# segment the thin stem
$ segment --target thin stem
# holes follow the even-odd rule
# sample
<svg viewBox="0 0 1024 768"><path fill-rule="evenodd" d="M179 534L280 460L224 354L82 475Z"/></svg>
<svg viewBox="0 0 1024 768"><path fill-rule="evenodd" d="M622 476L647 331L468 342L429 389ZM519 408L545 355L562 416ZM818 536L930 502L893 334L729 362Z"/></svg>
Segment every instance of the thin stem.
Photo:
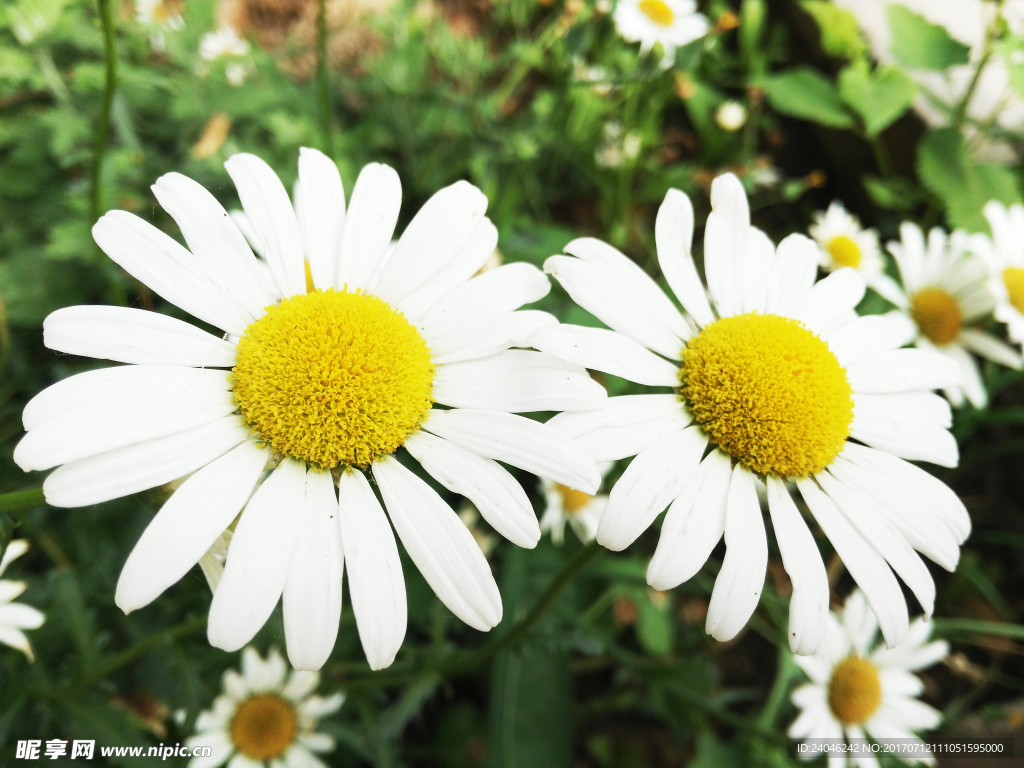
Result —
<svg viewBox="0 0 1024 768"><path fill-rule="evenodd" d="M116 45L114 23L112 12L112 0L98 0L100 16L104 39L105 71L105 83L96 133L90 183L90 211L93 222L98 220L102 212L101 187L101 178L103 159L106 150L109 132L113 99L117 81L116 58Z"/></svg>
<svg viewBox="0 0 1024 768"><path fill-rule="evenodd" d="M955 109L952 117L951 126L957 129L961 129L966 119L969 105L983 72L994 52L994 44L999 24L1002 18L1002 9L1000 3L995 17L986 30L983 52L967 89Z"/></svg>
<svg viewBox="0 0 1024 768"><path fill-rule="evenodd" d="M758 725L762 730L770 732L774 729L774 725L781 707L789 690L790 684L798 669L792 658L790 651L785 645L780 645L778 653L778 663L776 676L764 708L758 720Z"/></svg>
<svg viewBox="0 0 1024 768"><path fill-rule="evenodd" d="M324 153L333 159L333 147L332 114L327 52L328 32L326 6L326 0L318 0L317 35L317 91L319 106L321 129L321 135Z"/></svg>
<svg viewBox="0 0 1024 768"><path fill-rule="evenodd" d="M0 494L0 514L20 512L29 509L45 505L45 500L42 488L34 488L30 489Z"/></svg>

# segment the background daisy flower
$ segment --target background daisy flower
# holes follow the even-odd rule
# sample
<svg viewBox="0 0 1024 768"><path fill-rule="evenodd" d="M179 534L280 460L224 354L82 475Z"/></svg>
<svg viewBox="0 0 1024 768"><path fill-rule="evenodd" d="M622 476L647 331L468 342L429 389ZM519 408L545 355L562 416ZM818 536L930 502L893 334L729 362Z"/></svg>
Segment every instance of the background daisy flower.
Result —
<svg viewBox="0 0 1024 768"><path fill-rule="evenodd" d="M318 672L292 671L289 676L286 662L275 649L271 649L265 660L250 646L242 652L241 674L230 668L223 675L223 694L215 699L212 709L201 712L196 723L196 733L185 742L189 748L204 746L213 748L211 756L193 758L189 763L190 768L215 768L227 763L233 768L322 768L325 764L313 753L329 753L335 749L335 740L329 735L317 732L318 720L338 712L344 700L343 694L337 693L325 698L314 694L320 680Z"/></svg>
<svg viewBox="0 0 1024 768"><path fill-rule="evenodd" d="M971 525L966 509L950 488L904 459L956 466L957 443L947 430L949 406L929 389L957 384L960 372L948 357L916 349L903 349L903 324L882 316L858 317L854 311L866 288L854 269L839 269L816 283L818 248L803 235L788 236L776 250L765 234L750 226L748 201L738 179L730 173L713 181L703 256L713 309L690 254L693 208L685 194L670 189L658 213L655 231L660 267L696 328L638 265L605 243L592 239L575 240L564 249L572 256L551 256L544 265L575 301L613 330L565 325L539 329L529 339L536 347L576 363L644 385L667 388L665 393L614 397L596 411L557 414L548 424L582 443L597 462L636 456L610 492L596 539L611 550L625 549L671 504L646 578L655 589L668 590L695 575L724 534L727 552L708 607L706 630L720 641L734 638L758 604L766 573L768 548L755 479L765 479L769 510L785 568L794 582L790 613L790 647L803 654L815 650L825 631L829 589L820 553L791 495L792 481L879 617L886 642L895 646L906 636L909 620L898 574L930 615L936 593L933 579L915 549L952 570Z"/></svg>
<svg viewBox="0 0 1024 768"><path fill-rule="evenodd" d="M930 230L926 244L922 229L910 222L900 225L901 240L886 245L897 261L903 285L895 301L900 313L912 323L911 334L916 336L916 346L944 354L954 361L961 371L962 386L944 388L944 392L954 406L961 407L966 399L977 408L986 407L988 399L977 361L970 352L1012 368L1021 369L1022 355L995 336L969 324L979 324L993 309L995 302L986 284L987 272L983 262L967 253L968 235L960 230L948 236L940 227Z"/></svg>
<svg viewBox="0 0 1024 768"><path fill-rule="evenodd" d="M45 617L43 613L31 606L12 602L24 592L28 585L22 581L0 580L0 642L22 651L31 662L34 658L31 646L23 631L27 629L36 629L44 623ZM10 563L27 552L30 543L24 539L16 539L9 543L0 562L0 575L2 575Z"/></svg>
<svg viewBox="0 0 1024 768"><path fill-rule="evenodd" d="M282 599L288 654L295 668L319 668L333 649L340 617L342 570L346 566L359 635L373 669L391 664L407 629L405 584L392 525L428 584L457 617L484 632L502 620L501 598L486 560L467 529L440 495L394 455L402 445L441 485L470 499L496 531L523 547L535 547L541 531L526 492L498 460L593 494L601 481L595 464L567 436L516 413L600 406L607 395L583 368L522 346L531 330L557 321L545 312L515 310L549 292L549 280L536 268L523 263L502 266L470 280L495 250L497 231L485 215L487 199L476 187L461 181L435 194L413 218L383 266L400 209L401 185L394 169L374 163L363 168L347 207L334 161L305 148L299 159L299 216L272 168L254 155L235 155L225 164L267 258L258 260L221 204L199 184L177 173L166 174L152 188L159 202L178 224L191 251L131 213L110 211L92 229L99 247L130 274L193 316L227 332L224 340L169 316L124 307L80 306L54 311L44 322L44 343L57 351L129 363L72 376L39 393L24 409L25 436L15 449L15 461L26 471L60 466L43 484L51 506L85 506L151 488L191 473L152 520L124 566L114 600L126 613L145 606L191 569L245 508L236 525L210 611L208 638L213 645L232 652L247 644ZM369 481L371 471L383 503Z"/></svg>
<svg viewBox="0 0 1024 768"><path fill-rule="evenodd" d="M998 201L990 201L983 209L993 235L978 234L971 237L971 248L985 263L988 268L989 279L988 286L995 300L995 318L1006 324L1009 337L1018 344L1024 343L1024 207L1017 203L1008 208Z"/></svg>
<svg viewBox="0 0 1024 768"><path fill-rule="evenodd" d="M587 543L595 538L601 516L608 498L606 494L591 495L552 481L542 477L540 484L545 503L545 511L540 521L541 532L550 532L552 542L560 547L564 541L565 525L569 524L581 542ZM614 465L614 461L598 465L603 478Z"/></svg>
<svg viewBox="0 0 1024 768"><path fill-rule="evenodd" d="M858 218L849 213L840 201L833 201L825 212L816 212L808 232L820 247L820 267L828 272L850 267L860 273L867 285L894 304L902 293L893 280L884 274L884 263L876 230L864 228Z"/></svg>
<svg viewBox="0 0 1024 768"><path fill-rule="evenodd" d="M613 16L617 31L627 42L640 42L642 55L651 50L655 44L661 44L664 52L662 67L667 68L675 61L675 49L707 34L709 26L707 18L698 12L695 0L618 0Z"/></svg>
<svg viewBox="0 0 1024 768"><path fill-rule="evenodd" d="M868 737L881 744L891 740L922 743L915 733L935 728L941 720L941 712L915 698L925 689L921 680L913 673L937 663L949 653L946 641L928 641L932 628L931 623L921 618L914 621L905 640L897 646L887 649L877 645L878 623L861 591L856 590L847 599L841 614L829 613L825 640L813 655L793 658L812 681L797 688L791 696L800 713L787 732L792 739L850 738L861 739ZM916 755L928 755L919 762L934 763L929 751L925 750ZM878 765L873 757L867 762L861 759L858 765ZM847 764L840 758L839 765Z"/></svg>

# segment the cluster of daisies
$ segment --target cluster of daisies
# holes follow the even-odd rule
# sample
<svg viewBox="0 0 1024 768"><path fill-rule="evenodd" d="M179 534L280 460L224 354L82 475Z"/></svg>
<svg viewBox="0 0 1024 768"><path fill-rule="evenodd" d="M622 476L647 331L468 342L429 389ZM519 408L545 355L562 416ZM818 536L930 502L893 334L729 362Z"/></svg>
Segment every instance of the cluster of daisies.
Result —
<svg viewBox="0 0 1024 768"><path fill-rule="evenodd" d="M885 282L862 232L828 233L826 216L812 238L793 234L777 245L752 224L745 189L730 173L715 180L704 235L704 280L693 259L694 211L685 193L669 190L655 220L656 257L671 294L618 250L595 238L576 239L540 269L521 262L484 270L498 242L482 191L463 181L436 192L393 241L403 195L396 171L383 164L366 165L347 198L335 163L317 150L302 149L292 195L263 159L242 153L225 162L243 208L230 214L204 187L176 172L157 179L152 192L180 229L186 246L132 213L111 210L94 225L94 239L116 265L217 333L163 314L126 307L78 306L57 310L44 321L44 343L54 351L120 363L67 377L28 402L14 459L26 471L53 470L42 485L49 505L83 507L175 482L176 488L145 530L121 571L114 600L126 612L142 609L200 563L214 590L207 624L210 644L231 652L246 647L281 602L287 655L296 670L319 670L335 648L346 577L359 638L371 669L390 666L402 646L408 619L399 543L441 601L468 626L486 632L502 621L502 601L489 564L472 533L430 481L468 499L496 532L519 547L534 548L545 529L560 542L566 526L616 552L631 545L667 509L647 575L651 587L666 591L693 577L724 538L725 556L711 595L705 630L719 641L734 639L756 609L767 573L769 521L792 585L788 642L829 691L830 717L848 726L836 670L856 667L855 681L876 680L882 697L863 720L875 735L890 709L883 666L923 639L896 577L905 582L927 620L934 607L935 585L921 555L952 571L971 525L955 492L911 460L953 466L958 460L948 401L933 391L973 393L956 349L996 349L992 337L965 328L942 343L928 335L945 326L930 291L946 290L965 318L976 318L975 269L951 258L954 238L935 235L928 247L907 228L897 249L905 287ZM245 681L225 678L226 696L198 726L203 733L229 729L217 752L235 768L263 759L304 766L287 750L327 746L309 730L329 704L304 705L313 677L285 678L276 656L261 667L250 653ZM889 651L869 656L864 638L841 647L830 639L829 582L808 516L826 536L860 588L859 597ZM996 242L986 252L1007 286L996 315L1012 321L1014 255L1007 250L1024 211L989 208ZM548 294L552 277L606 328L571 326L528 306ZM860 317L855 311L869 285L906 299L900 312ZM505 464L540 477L549 508L539 522L525 490ZM284 717L272 747L244 740L242 724ZM644 393L610 398L589 370L626 378ZM597 493L612 463L635 456L605 496ZM545 423L520 414L555 411Z"/></svg>

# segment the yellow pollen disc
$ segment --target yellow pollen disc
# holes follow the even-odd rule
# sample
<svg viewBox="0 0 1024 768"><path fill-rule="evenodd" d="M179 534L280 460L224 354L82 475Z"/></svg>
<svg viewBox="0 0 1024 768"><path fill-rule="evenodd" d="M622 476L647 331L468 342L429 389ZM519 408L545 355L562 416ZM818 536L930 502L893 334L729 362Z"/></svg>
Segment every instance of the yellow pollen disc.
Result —
<svg viewBox="0 0 1024 768"><path fill-rule="evenodd" d="M946 290L931 287L922 289L912 297L910 311L912 317L923 335L936 345L943 346L949 344L959 336L962 326L962 315L958 302Z"/></svg>
<svg viewBox="0 0 1024 768"><path fill-rule="evenodd" d="M851 267L856 269L861 265L862 255L860 248L853 239L845 235L840 235L831 239L827 244L826 249L836 267Z"/></svg>
<svg viewBox="0 0 1024 768"><path fill-rule="evenodd" d="M829 682L827 698L829 707L836 719L845 725L863 724L877 711L882 699L882 689L877 669L871 662L858 656L852 655L843 660L834 668Z"/></svg>
<svg viewBox="0 0 1024 768"><path fill-rule="evenodd" d="M555 482L555 489L562 498L563 510L565 514L573 515L579 512L587 506L594 497L585 493L568 487Z"/></svg>
<svg viewBox="0 0 1024 768"><path fill-rule="evenodd" d="M659 25L664 27L668 27L673 23L675 14L669 6L662 0L640 0L638 6L640 11L646 15L650 20Z"/></svg>
<svg viewBox="0 0 1024 768"><path fill-rule="evenodd" d="M232 387L243 417L258 439L278 453L302 459L325 470L341 464L364 466L383 455L393 453L417 429L430 406L435 371L425 340L403 316L378 297L329 289L291 297L268 309L267 314L249 326L239 341Z"/></svg>
<svg viewBox="0 0 1024 768"><path fill-rule="evenodd" d="M230 736L238 751L255 760L266 760L281 756L294 741L297 728L297 719L293 706L278 695L267 693L253 696L245 700L237 709L230 724Z"/></svg>
<svg viewBox="0 0 1024 768"><path fill-rule="evenodd" d="M694 418L718 447L755 472L789 478L818 473L831 463L845 445L853 415L852 391L845 372L826 343L797 320L769 314L750 313L718 320L704 328L684 349L680 392Z"/></svg>
<svg viewBox="0 0 1024 768"><path fill-rule="evenodd" d="M1024 314L1024 269L1016 267L1009 267L1003 270L1002 275L1011 305L1020 312Z"/></svg>

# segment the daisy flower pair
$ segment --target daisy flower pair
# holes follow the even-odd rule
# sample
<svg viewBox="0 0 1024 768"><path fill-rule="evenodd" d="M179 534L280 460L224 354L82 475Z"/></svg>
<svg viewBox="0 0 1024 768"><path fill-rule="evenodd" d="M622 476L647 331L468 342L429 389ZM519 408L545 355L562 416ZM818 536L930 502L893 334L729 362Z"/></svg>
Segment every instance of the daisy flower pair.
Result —
<svg viewBox="0 0 1024 768"><path fill-rule="evenodd" d="M502 601L487 562L466 526L438 492L397 455L400 448L441 485L470 499L496 531L523 547L535 547L541 532L527 494L499 461L584 492L595 493L601 480L596 465L577 444L559 432L517 413L598 407L607 395L582 367L541 352L522 348L530 331L558 322L546 312L516 310L548 293L548 278L529 264L509 264L473 277L496 249L497 231L485 214L488 201L476 187L461 181L433 195L391 248L401 201L401 185L393 168L371 163L360 174L347 206L337 166L323 154L306 148L301 154L293 204L275 172L255 155L235 155L225 163L264 258L257 258L232 218L207 190L181 174L165 174L153 187L154 195L179 226L189 249L130 212L111 211L93 227L96 242L125 271L223 336L165 315L125 307L81 306L57 310L44 322L44 343L60 352L126 363L68 377L40 393L24 409L25 436L15 449L15 460L25 471L58 468L43 483L48 504L80 507L142 491L188 475L149 524L124 566L114 600L126 613L146 606L213 550L203 567L217 582L207 627L210 643L230 652L247 644L282 600L288 655L296 669L319 669L335 645L346 571L360 639L372 669L390 665L404 638L407 620L405 584L395 534L438 597L464 622L484 632L502 621ZM228 549L222 576L216 559Z"/></svg>

